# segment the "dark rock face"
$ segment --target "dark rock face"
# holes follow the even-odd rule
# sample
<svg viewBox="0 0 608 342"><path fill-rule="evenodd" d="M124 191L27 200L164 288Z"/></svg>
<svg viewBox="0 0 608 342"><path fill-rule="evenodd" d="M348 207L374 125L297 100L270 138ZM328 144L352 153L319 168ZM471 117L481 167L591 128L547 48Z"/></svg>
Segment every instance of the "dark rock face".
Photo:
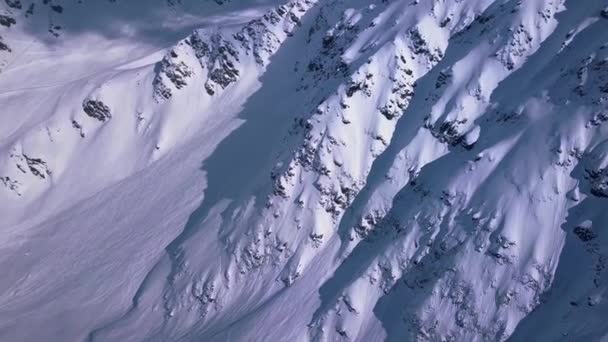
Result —
<svg viewBox="0 0 608 342"><path fill-rule="evenodd" d="M209 74L209 80L218 85L223 89L232 83L237 82L239 75L239 71L235 64L239 62L239 55L237 51L230 41L222 38L222 36L216 34L211 37L211 44L207 45L201 39L201 43L193 43L197 46L201 46L202 50L195 50L197 55L203 55L207 57L209 61L209 65L213 66ZM207 83L206 85L207 89L213 88L211 84Z"/></svg>
<svg viewBox="0 0 608 342"><path fill-rule="evenodd" d="M200 68L205 74L204 91L211 96L217 94L238 81L244 71L240 68L244 59L250 58L263 68L269 59L278 49L282 41L291 36L294 29L300 25L300 19L313 3L307 0L283 5L259 18L250 21L240 29L229 34L211 33L204 30L197 30L167 54L158 66L158 72L153 82L154 90L154 95L157 101L168 100L176 90L180 90L188 85L188 81L199 68L183 58L182 54L188 55L192 53L198 60ZM229 0L208 0L223 4Z"/></svg>
<svg viewBox="0 0 608 342"><path fill-rule="evenodd" d="M193 74L192 70L182 61L173 60L179 56L173 51L170 58L164 58L161 65L161 68L169 79L175 86L177 89L181 89L187 85L186 79L190 78Z"/></svg>
<svg viewBox="0 0 608 342"><path fill-rule="evenodd" d="M0 36L0 51L6 51L11 52L11 48L2 40L2 36Z"/></svg>
<svg viewBox="0 0 608 342"><path fill-rule="evenodd" d="M16 9L20 9L22 8L22 4L20 0L5 0L6 3L8 7Z"/></svg>
<svg viewBox="0 0 608 342"><path fill-rule="evenodd" d="M587 170L588 177L591 187L591 193L597 197L601 197L608 198L608 174L607 170L590 170L592 171Z"/></svg>
<svg viewBox="0 0 608 342"><path fill-rule="evenodd" d="M23 154L23 156L31 173L36 176L44 180L46 177L51 175L51 171L49 170L47 165L45 161L39 158L35 158L27 156L28 155Z"/></svg>
<svg viewBox="0 0 608 342"><path fill-rule="evenodd" d="M597 238L597 235L589 228L581 226L577 226L573 231L574 233L581 241L586 242L593 240L593 239Z"/></svg>
<svg viewBox="0 0 608 342"><path fill-rule="evenodd" d="M456 120L433 124L427 123L424 125L430 130L431 134L441 142L447 144L451 146L464 145L462 146L467 147L464 141L464 136L461 132L460 126L466 124L467 120L463 119L461 120Z"/></svg>
<svg viewBox="0 0 608 342"><path fill-rule="evenodd" d="M95 100L86 100L83 104L83 109L85 113L89 116L98 120L104 122L112 117L109 107L101 101Z"/></svg>
<svg viewBox="0 0 608 342"><path fill-rule="evenodd" d="M5 15L0 15L0 25L4 26L9 27L15 24L16 24L16 20L12 17Z"/></svg>
<svg viewBox="0 0 608 342"><path fill-rule="evenodd" d="M236 65L239 62L238 53L232 43L218 34L212 35L210 39L201 37L197 31L182 43L190 47L199 61L201 68L209 70L208 79L204 86L209 95L215 94L216 90L216 85L223 89L232 83L237 81L240 73ZM160 72L154 81L155 95L160 98L169 99L172 95L172 89L165 84L160 76L164 75L178 91L188 85L187 80L194 75L193 69L180 59L178 52L174 49L165 56L160 64Z"/></svg>
<svg viewBox="0 0 608 342"><path fill-rule="evenodd" d="M27 18L33 15L34 15L35 3L31 3L33 4L30 4L25 13L25 17Z"/></svg>
<svg viewBox="0 0 608 342"><path fill-rule="evenodd" d="M166 86L159 77L156 77L153 82L154 90L154 95L157 97L165 100L171 98L172 94L172 93L171 89Z"/></svg>
<svg viewBox="0 0 608 342"><path fill-rule="evenodd" d="M59 5L53 5L52 4L51 9L54 11L58 13L63 13L63 7Z"/></svg>

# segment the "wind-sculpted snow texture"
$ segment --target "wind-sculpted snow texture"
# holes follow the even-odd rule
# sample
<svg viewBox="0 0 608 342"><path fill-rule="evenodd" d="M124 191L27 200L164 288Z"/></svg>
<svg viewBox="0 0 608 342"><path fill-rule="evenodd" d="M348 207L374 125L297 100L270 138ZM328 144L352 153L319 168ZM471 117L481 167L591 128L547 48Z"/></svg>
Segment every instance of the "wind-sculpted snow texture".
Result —
<svg viewBox="0 0 608 342"><path fill-rule="evenodd" d="M4 0L0 5L0 266L0 339L10 341L377 341L598 341L607 338L608 236L606 232L608 196L608 11L604 0L374 0L202 1L186 0L46 1Z"/></svg>

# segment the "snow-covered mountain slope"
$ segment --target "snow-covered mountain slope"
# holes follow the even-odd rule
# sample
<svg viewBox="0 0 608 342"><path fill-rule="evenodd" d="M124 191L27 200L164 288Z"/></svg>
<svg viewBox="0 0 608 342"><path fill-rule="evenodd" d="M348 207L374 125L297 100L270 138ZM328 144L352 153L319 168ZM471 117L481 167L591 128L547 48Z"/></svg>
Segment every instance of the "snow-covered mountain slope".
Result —
<svg viewBox="0 0 608 342"><path fill-rule="evenodd" d="M608 4L599 0L288 0L279 1L161 0L147 1L5 0L0 3L0 265L0 340L174 341L407 341L600 340L608 338L606 298L608 250L605 230L608 187Z"/></svg>

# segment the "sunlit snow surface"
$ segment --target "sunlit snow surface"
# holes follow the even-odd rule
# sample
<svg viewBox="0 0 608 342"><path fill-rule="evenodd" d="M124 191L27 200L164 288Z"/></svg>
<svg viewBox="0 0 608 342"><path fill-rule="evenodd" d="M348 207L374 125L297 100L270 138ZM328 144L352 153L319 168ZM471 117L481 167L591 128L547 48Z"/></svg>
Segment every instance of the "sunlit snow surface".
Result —
<svg viewBox="0 0 608 342"><path fill-rule="evenodd" d="M600 341L608 338L607 270L608 174L608 5L605 1L545 0L129 0L3 0L0 6L0 341L534 341Z"/></svg>

